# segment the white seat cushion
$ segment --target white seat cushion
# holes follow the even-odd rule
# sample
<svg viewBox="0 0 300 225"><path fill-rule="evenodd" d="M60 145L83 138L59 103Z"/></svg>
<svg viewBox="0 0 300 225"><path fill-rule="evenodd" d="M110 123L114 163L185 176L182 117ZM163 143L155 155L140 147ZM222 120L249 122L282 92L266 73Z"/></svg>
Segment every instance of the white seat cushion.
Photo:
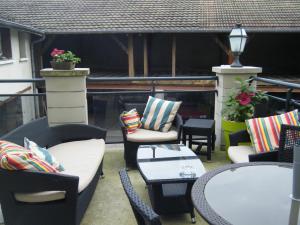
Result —
<svg viewBox="0 0 300 225"><path fill-rule="evenodd" d="M76 141L59 144L48 149L51 154L61 163L65 170L60 173L79 177L78 193L84 190L89 184L92 180L96 173L98 168L102 161L105 150L105 143L103 139L90 139L92 140ZM47 191L49 192L44 192L25 194L21 193L15 194L16 200L24 202L42 202L58 200L65 198L65 191Z"/></svg>
<svg viewBox="0 0 300 225"><path fill-rule="evenodd" d="M167 132L163 132L150 130L144 129L138 129L133 133L127 134L127 139L128 141L137 142L157 142L168 141L177 140L177 131L173 130L171 130Z"/></svg>
<svg viewBox="0 0 300 225"><path fill-rule="evenodd" d="M233 163L242 163L249 162L249 155L253 154L257 154L256 153L255 149L251 146L230 146L228 149L228 155L230 159Z"/></svg>

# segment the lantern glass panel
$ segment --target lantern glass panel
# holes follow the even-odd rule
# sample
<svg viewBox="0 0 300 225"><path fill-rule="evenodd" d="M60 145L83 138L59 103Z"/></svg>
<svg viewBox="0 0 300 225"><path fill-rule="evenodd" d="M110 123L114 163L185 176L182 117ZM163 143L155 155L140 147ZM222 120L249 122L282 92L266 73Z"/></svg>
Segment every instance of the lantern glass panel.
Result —
<svg viewBox="0 0 300 225"><path fill-rule="evenodd" d="M241 45L240 52L242 53L244 50L247 39L247 37L242 37L241 40Z"/></svg>
<svg viewBox="0 0 300 225"><path fill-rule="evenodd" d="M241 48L241 37L230 37L230 41L231 51L234 52L240 52Z"/></svg>

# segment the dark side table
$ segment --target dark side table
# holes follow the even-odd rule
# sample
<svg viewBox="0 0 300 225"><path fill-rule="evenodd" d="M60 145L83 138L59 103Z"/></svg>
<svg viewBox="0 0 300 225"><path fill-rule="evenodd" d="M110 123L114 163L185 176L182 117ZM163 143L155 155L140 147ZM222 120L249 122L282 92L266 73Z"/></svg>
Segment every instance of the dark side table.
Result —
<svg viewBox="0 0 300 225"><path fill-rule="evenodd" d="M215 146L215 122L214 120L206 119L188 119L183 126L183 142L186 146L186 136L188 136L189 144L189 148L191 149L192 148L192 144L196 144L199 145L196 151L207 156L207 160L211 160L211 152L214 150ZM207 152L205 153L200 152L202 145L207 145ZM200 136L195 139L193 141L193 135L196 136Z"/></svg>

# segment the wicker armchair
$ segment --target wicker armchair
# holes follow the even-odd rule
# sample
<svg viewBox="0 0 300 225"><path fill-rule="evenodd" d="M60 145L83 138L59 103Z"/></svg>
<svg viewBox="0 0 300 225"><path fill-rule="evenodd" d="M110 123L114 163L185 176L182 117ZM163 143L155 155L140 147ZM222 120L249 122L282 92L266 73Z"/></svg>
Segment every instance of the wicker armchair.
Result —
<svg viewBox="0 0 300 225"><path fill-rule="evenodd" d="M230 159L235 163L249 162L262 161L278 161L278 151L276 151L261 153L257 154L254 149L250 146L239 146L240 143L246 143L251 142L250 137L247 131L243 130L238 132L232 134L231 133L229 137L230 141L230 146L228 150L228 154ZM234 154L232 153L240 154L242 159L240 160L235 158Z"/></svg>
<svg viewBox="0 0 300 225"><path fill-rule="evenodd" d="M125 192L128 198L133 211L138 225L161 225L160 219L158 215L148 206L143 202L134 190L131 183L128 175L125 168L119 171L121 182L123 186Z"/></svg>
<svg viewBox="0 0 300 225"><path fill-rule="evenodd" d="M300 127L298 126L286 125L282 125L281 129L279 146L278 151L278 161L281 162L288 162L292 163L293 161L293 149L295 145L295 144L299 144L300 138Z"/></svg>
<svg viewBox="0 0 300 225"><path fill-rule="evenodd" d="M121 128L123 137L124 145L124 158L126 163L126 167L136 167L136 160L137 150L140 144L141 145L150 145L155 143L156 144L163 144L174 143L172 144L180 143L181 137L182 128L182 124L183 124L181 116L177 113L177 114L173 122L173 124L175 128L177 133L176 136L170 139L159 140L159 142L157 139L149 140L149 139L141 141L137 141L128 139L127 131L125 126L121 118L122 117L119 117L119 121ZM146 103L124 103L123 108L124 106L124 110L128 111L134 108L138 111L139 115L142 115L145 107L146 107ZM166 133L155 131L160 135L155 135L158 136L162 136Z"/></svg>
<svg viewBox="0 0 300 225"><path fill-rule="evenodd" d="M288 162L293 163L293 149L294 145L300 141L300 127L298 126L287 125L283 124L281 127L279 143L279 147L276 151L260 153L255 153L254 149L252 154L248 154L249 162L262 161L271 161ZM237 132L230 135L230 146L237 146L241 143L251 142L249 134L245 129L241 131ZM239 146L243 152L242 148L251 148L246 146ZM235 151L237 150L232 150ZM230 152L229 155L230 157Z"/></svg>

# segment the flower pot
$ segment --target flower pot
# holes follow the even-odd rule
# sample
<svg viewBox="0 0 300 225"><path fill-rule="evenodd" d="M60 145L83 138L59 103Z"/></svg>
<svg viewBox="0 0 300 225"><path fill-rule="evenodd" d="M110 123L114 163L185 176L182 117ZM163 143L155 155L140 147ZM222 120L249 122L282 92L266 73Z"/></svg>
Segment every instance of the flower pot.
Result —
<svg viewBox="0 0 300 225"><path fill-rule="evenodd" d="M75 67L75 63L73 62L60 62L50 61L50 63L53 69L58 70L73 70Z"/></svg>
<svg viewBox="0 0 300 225"><path fill-rule="evenodd" d="M245 130L246 130L246 126L245 122L241 122L231 121L223 119L222 120L222 127L224 132L225 148L226 152L227 152L229 145L230 147L229 135L238 131Z"/></svg>

